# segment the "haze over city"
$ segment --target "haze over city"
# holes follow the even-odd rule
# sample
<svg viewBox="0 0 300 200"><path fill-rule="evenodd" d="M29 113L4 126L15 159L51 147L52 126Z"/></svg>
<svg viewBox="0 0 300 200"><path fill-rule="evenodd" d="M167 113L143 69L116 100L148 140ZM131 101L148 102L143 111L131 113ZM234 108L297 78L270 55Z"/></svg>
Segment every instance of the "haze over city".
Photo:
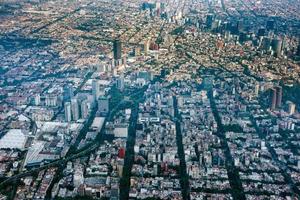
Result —
<svg viewBox="0 0 300 200"><path fill-rule="evenodd" d="M300 0L72 0L0 0L0 200L90 200L95 199L110 200L300 200Z"/></svg>

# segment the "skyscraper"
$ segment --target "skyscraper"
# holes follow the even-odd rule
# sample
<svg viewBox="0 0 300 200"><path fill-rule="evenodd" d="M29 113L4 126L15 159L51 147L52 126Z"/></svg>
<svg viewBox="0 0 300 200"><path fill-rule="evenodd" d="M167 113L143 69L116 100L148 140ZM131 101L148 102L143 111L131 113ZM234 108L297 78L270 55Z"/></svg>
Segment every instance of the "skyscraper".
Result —
<svg viewBox="0 0 300 200"><path fill-rule="evenodd" d="M73 120L77 121L78 120L80 116L79 115L79 109L78 100L76 98L72 98L71 101L71 106L72 116Z"/></svg>
<svg viewBox="0 0 300 200"><path fill-rule="evenodd" d="M114 40L113 47L113 51L114 59L116 60L120 60L122 56L122 44L120 40L119 39L115 39L117 40Z"/></svg>
<svg viewBox="0 0 300 200"><path fill-rule="evenodd" d="M103 96L104 97L100 97L98 101L98 111L101 113L105 114L109 112L109 99L107 97Z"/></svg>
<svg viewBox="0 0 300 200"><path fill-rule="evenodd" d="M123 91L125 86L124 80L124 76L122 73L119 78L117 80L117 88L121 91Z"/></svg>
<svg viewBox="0 0 300 200"><path fill-rule="evenodd" d="M281 56L282 46L282 40L278 38L277 39L273 39L272 42L272 48L275 53L276 58L277 57L280 57Z"/></svg>
<svg viewBox="0 0 300 200"><path fill-rule="evenodd" d="M276 98L277 96L276 101L276 106L277 108L281 107L282 103L282 87L281 86L277 86L276 89Z"/></svg>
<svg viewBox="0 0 300 200"><path fill-rule="evenodd" d="M288 111L289 115L293 115L294 114L296 109L296 105L292 102L289 101L288 104Z"/></svg>
<svg viewBox="0 0 300 200"><path fill-rule="evenodd" d="M268 37L263 37L261 45L261 48L266 51L269 51L270 49L271 43L271 39Z"/></svg>
<svg viewBox="0 0 300 200"><path fill-rule="evenodd" d="M92 83L92 92L94 100L97 101L99 97L103 92L103 90L101 90L101 85L99 81L100 80L93 80Z"/></svg>
<svg viewBox="0 0 300 200"><path fill-rule="evenodd" d="M271 102L270 106L271 110L275 110L276 108L277 94L276 89L274 88L272 88L270 92L270 96Z"/></svg>
<svg viewBox="0 0 300 200"><path fill-rule="evenodd" d="M282 87L280 86L276 86L276 87L271 89L270 94L271 103L270 106L271 110L275 110L276 108L280 108L282 104Z"/></svg>
<svg viewBox="0 0 300 200"><path fill-rule="evenodd" d="M206 18L206 27L209 29L211 29L213 21L214 16L212 14L208 14Z"/></svg>
<svg viewBox="0 0 300 200"><path fill-rule="evenodd" d="M66 102L64 105L65 115L65 119L68 123L69 122L72 120L71 111L71 103L70 102Z"/></svg>
<svg viewBox="0 0 300 200"><path fill-rule="evenodd" d="M81 117L82 119L86 119L88 117L89 111L89 103L87 99L85 101L84 99L81 103Z"/></svg>
<svg viewBox="0 0 300 200"><path fill-rule="evenodd" d="M72 86L70 85L65 85L63 88L63 97L64 101L70 101L70 100L74 95L74 90Z"/></svg>

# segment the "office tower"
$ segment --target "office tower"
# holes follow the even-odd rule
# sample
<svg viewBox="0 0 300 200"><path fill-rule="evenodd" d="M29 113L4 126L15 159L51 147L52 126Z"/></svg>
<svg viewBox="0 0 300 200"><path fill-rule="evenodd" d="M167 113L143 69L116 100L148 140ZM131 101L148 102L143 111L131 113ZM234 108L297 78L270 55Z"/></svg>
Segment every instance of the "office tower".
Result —
<svg viewBox="0 0 300 200"><path fill-rule="evenodd" d="M98 80L93 80L92 83L92 92L94 100L94 101L98 101L97 100L99 97L101 93L100 88L100 84Z"/></svg>
<svg viewBox="0 0 300 200"><path fill-rule="evenodd" d="M117 88L121 91L123 91L125 87L124 79L124 75L122 73L119 78L117 80Z"/></svg>
<svg viewBox="0 0 300 200"><path fill-rule="evenodd" d="M270 50L271 42L270 38L266 37L265 36L262 40L262 42L261 46L263 50L268 51Z"/></svg>
<svg viewBox="0 0 300 200"><path fill-rule="evenodd" d="M72 86L70 85L65 85L63 88L63 100L66 101L70 101L70 100L74 95L74 90Z"/></svg>
<svg viewBox="0 0 300 200"><path fill-rule="evenodd" d="M296 109L296 105L292 102L289 101L288 104L288 111L289 115L293 115L295 113Z"/></svg>
<svg viewBox="0 0 300 200"><path fill-rule="evenodd" d="M206 27L209 29L211 29L214 17L213 14L208 14L206 18Z"/></svg>
<svg viewBox="0 0 300 200"><path fill-rule="evenodd" d="M66 102L64 105L65 115L65 119L68 123L69 122L72 120L71 111L71 103L70 102Z"/></svg>
<svg viewBox="0 0 300 200"><path fill-rule="evenodd" d="M279 108L281 107L282 103L282 87L281 86L277 86L276 89L276 107Z"/></svg>
<svg viewBox="0 0 300 200"><path fill-rule="evenodd" d="M282 44L282 40L278 38L277 39L273 39L272 42L272 48L275 53L276 58L277 57L280 57L281 56Z"/></svg>
<svg viewBox="0 0 300 200"><path fill-rule="evenodd" d="M114 40L113 45L113 51L114 59L116 60L120 60L122 56L122 44L120 40L119 39L115 39L117 40Z"/></svg>
<svg viewBox="0 0 300 200"><path fill-rule="evenodd" d="M276 108L277 94L275 87L274 89L273 87L270 91L270 96L271 102L270 106L271 110L275 110Z"/></svg>
<svg viewBox="0 0 300 200"><path fill-rule="evenodd" d="M36 94L34 99L34 103L36 106L40 105L41 101L40 94Z"/></svg>
<svg viewBox="0 0 300 200"><path fill-rule="evenodd" d="M239 43L243 44L247 39L247 34L244 32L240 32L239 35Z"/></svg>
<svg viewBox="0 0 300 200"><path fill-rule="evenodd" d="M72 98L71 100L71 104L72 118L75 122L76 121L78 120L80 116L79 115L79 109L78 100L76 98Z"/></svg>
<svg viewBox="0 0 300 200"><path fill-rule="evenodd" d="M98 103L98 111L101 113L105 114L109 112L109 101L108 97L104 96L103 96L99 98Z"/></svg>
<svg viewBox="0 0 300 200"><path fill-rule="evenodd" d="M81 117L82 119L86 119L88 117L89 111L89 101L86 99L87 100L83 100L81 103Z"/></svg>

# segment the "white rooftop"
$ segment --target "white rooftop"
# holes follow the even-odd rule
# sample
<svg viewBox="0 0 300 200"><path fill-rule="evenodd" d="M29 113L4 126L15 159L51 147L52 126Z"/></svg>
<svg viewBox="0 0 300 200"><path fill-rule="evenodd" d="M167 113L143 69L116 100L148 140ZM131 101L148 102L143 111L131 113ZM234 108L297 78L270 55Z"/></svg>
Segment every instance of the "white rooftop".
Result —
<svg viewBox="0 0 300 200"><path fill-rule="evenodd" d="M25 146L27 140L27 136L23 133L21 129L10 129L0 140L0 149L8 148L11 149L23 149Z"/></svg>

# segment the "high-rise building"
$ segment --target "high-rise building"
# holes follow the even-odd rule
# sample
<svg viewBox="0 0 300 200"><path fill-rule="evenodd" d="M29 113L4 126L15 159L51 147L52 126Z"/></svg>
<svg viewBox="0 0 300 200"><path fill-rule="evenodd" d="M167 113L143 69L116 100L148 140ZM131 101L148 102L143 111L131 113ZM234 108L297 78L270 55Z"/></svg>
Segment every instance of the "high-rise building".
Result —
<svg viewBox="0 0 300 200"><path fill-rule="evenodd" d="M296 105L292 102L289 101L288 104L288 111L289 115L293 115L294 114L296 109Z"/></svg>
<svg viewBox="0 0 300 200"><path fill-rule="evenodd" d="M282 46L282 40L278 38L277 39L273 39L272 42L272 48L274 52L276 57L280 57L281 56Z"/></svg>
<svg viewBox="0 0 300 200"><path fill-rule="evenodd" d="M70 100L74 95L74 90L72 86L70 85L65 85L63 88L63 100L66 101L70 101Z"/></svg>
<svg viewBox="0 0 300 200"><path fill-rule="evenodd" d="M282 87L281 86L277 86L276 89L276 94L277 92L276 97L277 97L276 100L276 107L279 108L281 107L282 103Z"/></svg>
<svg viewBox="0 0 300 200"><path fill-rule="evenodd" d="M64 105L65 115L65 120L68 122L72 121L71 108L71 103L70 102L66 102Z"/></svg>
<svg viewBox="0 0 300 200"><path fill-rule="evenodd" d="M101 113L105 114L109 112L109 101L108 97L104 96L102 98L101 96L98 100L98 111Z"/></svg>
<svg viewBox="0 0 300 200"><path fill-rule="evenodd" d="M81 117L82 119L86 119L88 116L90 107L89 109L89 102L86 98L86 100L83 100L81 103Z"/></svg>
<svg viewBox="0 0 300 200"><path fill-rule="evenodd" d="M92 83L92 92L94 100L95 101L97 101L100 95L101 96L103 92L103 90L101 90L101 85L99 80L93 80Z"/></svg>
<svg viewBox="0 0 300 200"><path fill-rule="evenodd" d="M211 29L214 17L213 14L208 14L206 18L206 27L209 29Z"/></svg>
<svg viewBox="0 0 300 200"><path fill-rule="evenodd" d="M276 87L271 89L270 94L271 103L270 106L271 110L275 110L276 108L280 108L282 104L282 87L280 86L276 86Z"/></svg>
<svg viewBox="0 0 300 200"><path fill-rule="evenodd" d="M75 122L76 121L80 118L79 108L78 101L76 98L72 98L71 100L71 104L72 118Z"/></svg>
<svg viewBox="0 0 300 200"><path fill-rule="evenodd" d="M268 37L263 37L261 45L261 48L266 51L269 51L270 49L271 43L271 39Z"/></svg>
<svg viewBox="0 0 300 200"><path fill-rule="evenodd" d="M124 79L124 75L122 73L119 78L117 80L117 88L121 91L123 91L125 87Z"/></svg>
<svg viewBox="0 0 300 200"><path fill-rule="evenodd" d="M275 110L276 108L277 94L276 89L274 88L272 88L270 92L270 96L271 102L270 106L271 110Z"/></svg>
<svg viewBox="0 0 300 200"><path fill-rule="evenodd" d="M115 39L117 40L114 40L113 45L113 51L114 59L116 60L120 60L122 56L122 44L120 40L119 39Z"/></svg>
<svg viewBox="0 0 300 200"><path fill-rule="evenodd" d="M100 89L96 87L99 85L97 84L97 80L93 80L92 83L92 94L94 98L94 100L97 100L97 91Z"/></svg>

